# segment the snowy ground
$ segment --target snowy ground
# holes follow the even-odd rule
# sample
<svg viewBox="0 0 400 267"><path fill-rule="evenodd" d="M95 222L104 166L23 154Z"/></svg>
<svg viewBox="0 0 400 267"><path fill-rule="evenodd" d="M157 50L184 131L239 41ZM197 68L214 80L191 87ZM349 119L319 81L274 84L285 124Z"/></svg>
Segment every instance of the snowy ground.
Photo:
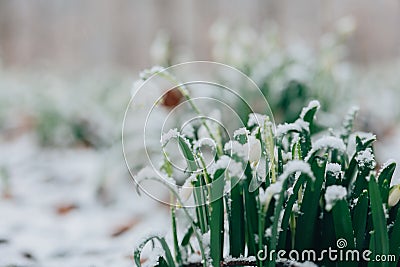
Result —
<svg viewBox="0 0 400 267"><path fill-rule="evenodd" d="M161 230L168 227L168 209L145 197L139 198L128 175L122 171L104 171L105 160L104 153L91 149L84 148L64 149L43 149L35 145L35 139L30 134L0 143L0 155L3 166L9 170L9 192L4 192L4 182L2 185L3 195L0 201L0 266L133 266L132 251L138 239L149 230ZM111 177L105 177L112 185L102 191L98 189L105 173ZM120 168L124 168L122 159Z"/></svg>

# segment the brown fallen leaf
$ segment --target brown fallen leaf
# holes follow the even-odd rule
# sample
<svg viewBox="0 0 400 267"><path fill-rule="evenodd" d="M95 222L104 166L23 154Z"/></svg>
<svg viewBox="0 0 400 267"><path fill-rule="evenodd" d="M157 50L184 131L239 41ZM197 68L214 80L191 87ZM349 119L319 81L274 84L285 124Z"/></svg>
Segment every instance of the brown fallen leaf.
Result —
<svg viewBox="0 0 400 267"><path fill-rule="evenodd" d="M65 215L72 211L73 210L78 209L78 207L77 205L72 203L67 203L69 204L62 204L56 207L56 210L57 214L61 215Z"/></svg>
<svg viewBox="0 0 400 267"><path fill-rule="evenodd" d="M140 222L140 219L136 218L135 218L133 219L132 219L127 223L119 226L115 228L111 235L113 237L117 237L130 230L131 229Z"/></svg>

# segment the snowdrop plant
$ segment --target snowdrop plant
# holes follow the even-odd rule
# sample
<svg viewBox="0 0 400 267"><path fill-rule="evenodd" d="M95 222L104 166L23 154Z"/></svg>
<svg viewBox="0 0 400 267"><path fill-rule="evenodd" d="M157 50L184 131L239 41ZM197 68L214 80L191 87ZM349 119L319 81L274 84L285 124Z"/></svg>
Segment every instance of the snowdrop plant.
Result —
<svg viewBox="0 0 400 267"><path fill-rule="evenodd" d="M163 178L147 172L138 173L137 182L153 178L168 187L175 205L171 205L172 237L169 243L165 236L151 235L138 245L134 253L134 260L138 267L142 265L141 254L144 247L152 240L154 247L162 248L162 253L157 253L156 266L273 266L285 264L274 255L270 258L260 259L258 252L267 246L269 250L301 251L313 249L318 253L329 247L337 248L337 240L345 239L348 245L343 249L371 250L373 255L396 255L396 262L380 262L379 266L397 266L400 249L400 186L390 184L397 163L390 161L377 168L373 145L376 139L374 135L360 132L352 134L352 125L357 112L353 108L338 131L329 130L322 134L315 134L313 126L317 112L320 107L319 102L313 101L304 107L296 122L279 125L275 129L267 116L250 114L246 128L238 129L233 135L215 155L215 161L209 166L205 166L203 156L198 147L199 141L196 134L188 136L176 130L166 133L161 140L163 145L176 138L186 160L188 178L183 188L178 189L174 181L170 163L166 160L161 171ZM333 262L323 258L314 264L328 266L366 266L367 262ZM181 219L178 213L188 221L187 229L179 229L177 221ZM312 263L289 262L293 266L316 266ZM193 206L186 205L191 198ZM160 247L154 244L158 240ZM368 266L375 266L373 261Z"/></svg>

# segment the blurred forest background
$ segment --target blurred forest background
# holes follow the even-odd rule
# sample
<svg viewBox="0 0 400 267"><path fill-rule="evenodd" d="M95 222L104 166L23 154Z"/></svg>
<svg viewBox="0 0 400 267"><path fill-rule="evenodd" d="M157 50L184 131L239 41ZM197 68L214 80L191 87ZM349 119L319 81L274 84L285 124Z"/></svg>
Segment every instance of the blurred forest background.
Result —
<svg viewBox="0 0 400 267"><path fill-rule="evenodd" d="M270 22L276 23L285 42L289 43L300 38L310 46L315 46L321 35L332 30L335 21L344 16L352 15L357 22L357 29L348 42L349 51L348 56L352 62L363 65L385 62L399 56L400 51L400 2L396 0L373 1L355 0L329 0L273 1L253 0L249 1L231 0L208 1L178 0L165 1L155 0L138 1L122 0L69 0L35 1L17 0L10 1L2 0L0 4L0 58L4 67L31 68L40 68L76 70L100 68L134 70L146 68L155 63L149 50L156 37L162 32L169 35L173 54L182 59L189 60L197 59L208 60L212 59L212 45L209 32L211 26L218 20L227 20L252 26L256 31Z"/></svg>

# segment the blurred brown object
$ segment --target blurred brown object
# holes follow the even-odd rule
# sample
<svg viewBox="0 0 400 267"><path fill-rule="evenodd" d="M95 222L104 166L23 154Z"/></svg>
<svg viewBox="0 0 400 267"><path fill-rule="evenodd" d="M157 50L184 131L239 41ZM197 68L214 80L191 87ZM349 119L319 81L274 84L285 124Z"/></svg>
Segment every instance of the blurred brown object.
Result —
<svg viewBox="0 0 400 267"><path fill-rule="evenodd" d="M140 222L140 219L136 218L133 218L125 224L120 225L115 228L111 235L113 237L117 237L123 234L131 229L135 226Z"/></svg>
<svg viewBox="0 0 400 267"><path fill-rule="evenodd" d="M78 209L78 207L77 205L72 203L67 203L69 204L63 204L59 205L56 209L57 214L61 215L65 215L69 213L74 210Z"/></svg>
<svg viewBox="0 0 400 267"><path fill-rule="evenodd" d="M177 106L181 101L183 97L183 94L176 88L170 89L172 90L167 91L163 98L162 103L162 105L166 107L171 109Z"/></svg>

